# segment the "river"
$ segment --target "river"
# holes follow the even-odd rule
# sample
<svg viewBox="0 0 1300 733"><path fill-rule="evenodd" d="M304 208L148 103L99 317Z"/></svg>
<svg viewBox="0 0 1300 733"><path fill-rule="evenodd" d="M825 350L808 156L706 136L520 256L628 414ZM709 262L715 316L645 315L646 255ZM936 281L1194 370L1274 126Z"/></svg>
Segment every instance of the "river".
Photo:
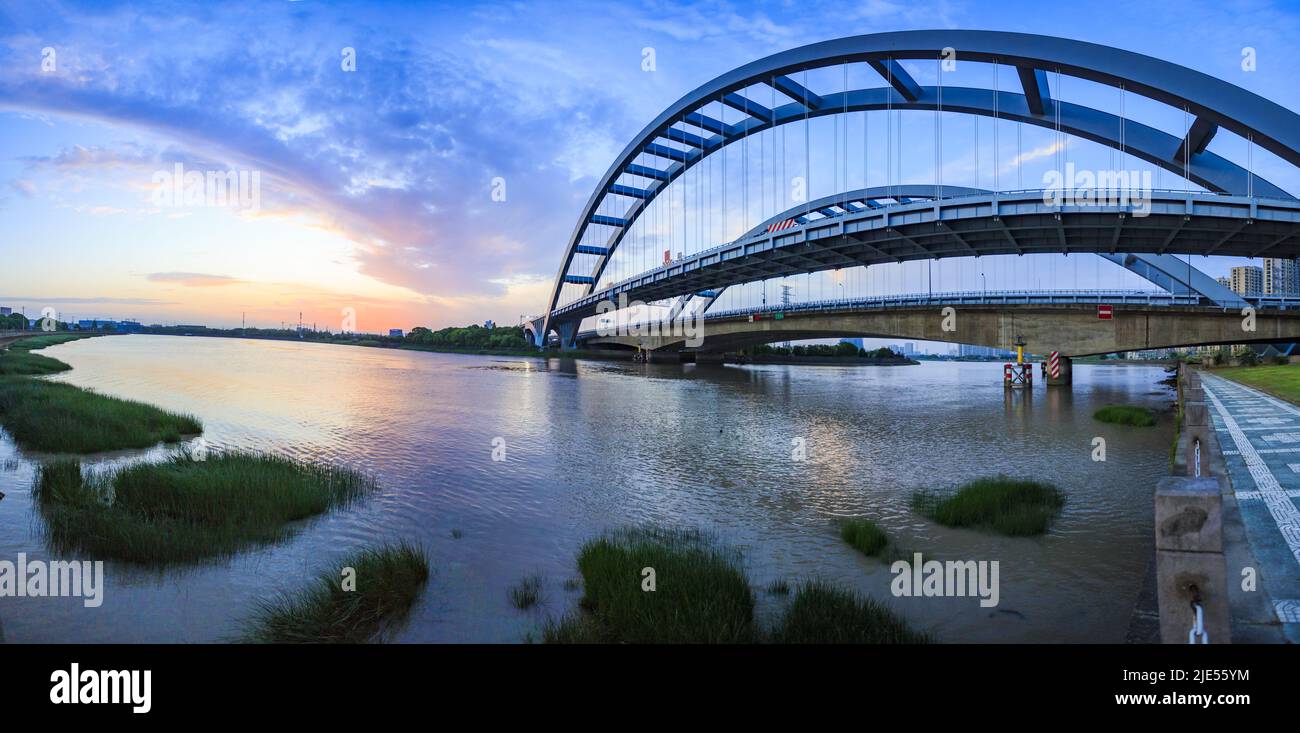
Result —
<svg viewBox="0 0 1300 733"><path fill-rule="evenodd" d="M999 363L927 363L902 367L641 365L629 363L445 354L275 341L133 335L75 341L42 351L73 366L59 380L201 417L208 447L254 449L355 466L378 477L380 493L361 504L302 524L293 539L219 562L163 572L108 561L103 606L85 609L79 599L0 598L0 623L9 642L202 642L232 639L261 598L295 590L348 551L386 539L405 538L422 543L432 555L433 575L408 622L392 639L405 642L516 642L536 637L546 619L572 610L581 592L565 590L580 543L607 528L644 523L704 528L743 551L762 622L769 624L787 600L762 591L771 580L822 577L880 599L942 642L1120 642L1150 557L1153 485L1167 472L1173 421L1161 367L1077 364L1071 390L1035 384L1031 395L1004 391ZM1000 473L1052 481L1067 494L1067 505L1048 535L1016 539L938 526L907 509L913 489L953 487L970 478ZM1000 564L1000 604L983 609L976 598L893 598L888 567L841 542L835 520L849 515L875 518L900 545L939 560L997 560ZM50 559L30 496L36 457L26 456L0 431L0 559ZM1160 412L1157 428L1134 428L1098 423L1090 415L1103 404L1143 404ZM507 588L534 572L544 577L542 605L522 612L508 602ZM159 449L85 459L99 464L161 458ZM1106 461L1093 461L1095 436L1106 439ZM807 458L791 458L800 437ZM505 461L493 461L493 448L503 445Z"/></svg>

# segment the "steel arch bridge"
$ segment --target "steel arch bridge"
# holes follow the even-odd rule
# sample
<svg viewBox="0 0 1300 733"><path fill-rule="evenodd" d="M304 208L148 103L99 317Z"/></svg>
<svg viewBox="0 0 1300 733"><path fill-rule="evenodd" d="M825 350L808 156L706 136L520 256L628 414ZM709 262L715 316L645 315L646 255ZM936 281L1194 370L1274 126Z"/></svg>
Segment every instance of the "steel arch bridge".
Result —
<svg viewBox="0 0 1300 733"><path fill-rule="evenodd" d="M1245 301L1173 254L1296 258L1300 253L1300 200L1252 170L1206 149L1221 128L1300 168L1300 115L1220 79L1141 54L1069 39L991 31L904 31L835 39L782 52L732 70L688 93L654 119L619 154L588 199L568 241L543 315L525 325L536 345L543 346L553 331L565 348L574 345L580 322L617 297L660 302L674 299L669 318L679 314L693 298L703 311L726 287L791 274L914 260L1030 253L1095 253L1175 294L1194 294L1210 307L1240 307ZM1131 200L1054 203L1040 191L1005 191L943 185L938 160L934 185L894 184L842 192L798 205L752 225L745 234L613 283L602 283L613 257L650 205L688 172L737 141L792 123L859 112L919 110L970 115L1043 128L1103 145L1184 178L1204 191L1148 191L1142 208ZM1114 87L1182 111L1189 121L1181 137L1116 114L1053 97L1051 74ZM995 65L994 88L944 86L941 71L934 86L921 85L900 61L953 59ZM840 91L813 90L806 72L843 65L845 84ZM848 89L848 64L865 64L876 74L877 85ZM999 89L997 69L1014 68L1021 89ZM740 114L739 121L727 121L727 110ZM566 288L577 293L561 302Z"/></svg>

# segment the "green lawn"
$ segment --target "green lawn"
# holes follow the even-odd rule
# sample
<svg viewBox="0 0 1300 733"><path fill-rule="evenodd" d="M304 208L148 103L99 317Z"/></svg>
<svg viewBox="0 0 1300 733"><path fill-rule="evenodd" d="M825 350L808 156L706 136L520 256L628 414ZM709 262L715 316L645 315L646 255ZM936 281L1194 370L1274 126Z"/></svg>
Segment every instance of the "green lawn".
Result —
<svg viewBox="0 0 1300 733"><path fill-rule="evenodd" d="M1300 365L1289 364L1251 367L1238 367L1212 370L1211 374L1224 377L1261 390L1291 402L1300 404Z"/></svg>

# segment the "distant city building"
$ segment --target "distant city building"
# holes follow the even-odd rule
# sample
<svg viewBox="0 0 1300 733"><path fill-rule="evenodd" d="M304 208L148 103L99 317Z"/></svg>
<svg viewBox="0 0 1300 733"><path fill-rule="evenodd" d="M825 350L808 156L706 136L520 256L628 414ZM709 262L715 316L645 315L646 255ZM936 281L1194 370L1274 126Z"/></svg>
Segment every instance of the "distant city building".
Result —
<svg viewBox="0 0 1300 733"><path fill-rule="evenodd" d="M128 333L142 331L142 326L137 320L131 319L116 320L110 319L80 319L74 323L70 323L69 327L75 330L87 330L112 331Z"/></svg>
<svg viewBox="0 0 1300 733"><path fill-rule="evenodd" d="M1221 285L1227 288L1231 289L1231 281L1229 277L1225 276L1217 277L1217 282Z"/></svg>
<svg viewBox="0 0 1300 733"><path fill-rule="evenodd" d="M850 344L861 350L864 349L864 340L861 338L843 338L839 343L845 343Z"/></svg>
<svg viewBox="0 0 1300 733"><path fill-rule="evenodd" d="M389 337L402 338L404 335L403 329L397 328L391 328L388 332Z"/></svg>
<svg viewBox="0 0 1300 733"><path fill-rule="evenodd" d="M0 307L0 316L7 316L12 314L12 308L8 307Z"/></svg>
<svg viewBox="0 0 1300 733"><path fill-rule="evenodd" d="M1255 266L1240 266L1231 268L1230 289L1240 295L1249 295L1260 294L1263 290L1263 271L1261 267Z"/></svg>
<svg viewBox="0 0 1300 733"><path fill-rule="evenodd" d="M488 330L493 330L495 327L495 322L489 319L484 322L484 328Z"/></svg>
<svg viewBox="0 0 1300 733"><path fill-rule="evenodd" d="M991 357L1004 358L1013 358L1016 353L987 346L959 344L957 356L962 357L989 358Z"/></svg>
<svg viewBox="0 0 1300 733"><path fill-rule="evenodd" d="M1300 270L1295 259L1263 258L1263 284L1262 293L1267 294L1291 294L1300 293Z"/></svg>

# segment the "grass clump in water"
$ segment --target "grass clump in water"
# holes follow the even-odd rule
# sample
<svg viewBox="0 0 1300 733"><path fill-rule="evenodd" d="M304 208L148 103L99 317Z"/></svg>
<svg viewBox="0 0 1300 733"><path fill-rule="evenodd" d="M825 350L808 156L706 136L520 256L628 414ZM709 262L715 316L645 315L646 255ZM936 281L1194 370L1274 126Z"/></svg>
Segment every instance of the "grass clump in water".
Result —
<svg viewBox="0 0 1300 733"><path fill-rule="evenodd" d="M20 448L44 452L83 453L151 447L159 443L174 443L189 435L202 433L202 424L193 416L168 412L147 404L105 396L64 383L33 379L0 379L0 423L12 436Z"/></svg>
<svg viewBox="0 0 1300 733"><path fill-rule="evenodd" d="M880 644L885 643L924 643L930 640L927 635L912 630L905 621L881 603L869 598L863 598L852 592L815 579L801 585L795 594L784 616L772 635L772 642L803 644L826 643Z"/></svg>
<svg viewBox="0 0 1300 733"><path fill-rule="evenodd" d="M864 554L870 556L878 555L888 544L888 538L884 530L872 521L864 519L847 519L842 522L841 529L841 536L844 541Z"/></svg>
<svg viewBox="0 0 1300 733"><path fill-rule="evenodd" d="M722 548L698 531L646 528L611 533L584 544L577 559L585 591L580 611L546 627L543 638L550 643L730 643L755 641L756 634L753 620L754 598L737 554ZM655 591L643 590L643 568L654 568Z"/></svg>
<svg viewBox="0 0 1300 733"><path fill-rule="evenodd" d="M161 463L138 463L111 475L83 475L77 461L61 461L42 465L34 492L52 544L58 551L81 551L94 556L150 564L183 563L230 555L247 547L279 541L290 533L290 524L351 503L375 488L374 480L350 469L308 464L288 458L257 453L231 452L209 455L204 461L184 454Z"/></svg>
<svg viewBox="0 0 1300 733"><path fill-rule="evenodd" d="M312 585L294 595L286 595L261 603L258 612L248 624L243 640L264 643L365 643L394 628L407 617L429 576L429 561L425 551L417 546L402 542L361 551L343 560L337 572L326 572L317 577ZM345 568L352 568L350 584Z"/></svg>
<svg viewBox="0 0 1300 733"><path fill-rule="evenodd" d="M1099 421L1130 426L1148 427L1156 425L1156 419L1154 414L1150 409L1138 406L1115 405L1101 408L1094 413L1094 418Z"/></svg>
<svg viewBox="0 0 1300 733"><path fill-rule="evenodd" d="M1030 536L1044 534L1064 504L1064 496L1054 486L1044 483L999 476L975 480L959 488L955 493L945 494L923 491L914 493L911 500L912 509L944 526L984 528L1009 536Z"/></svg>
<svg viewBox="0 0 1300 733"><path fill-rule="evenodd" d="M542 578L538 575L532 575L522 579L518 584L510 588L509 593L510 600L515 607L521 610L525 610L534 606L539 602L541 594Z"/></svg>

